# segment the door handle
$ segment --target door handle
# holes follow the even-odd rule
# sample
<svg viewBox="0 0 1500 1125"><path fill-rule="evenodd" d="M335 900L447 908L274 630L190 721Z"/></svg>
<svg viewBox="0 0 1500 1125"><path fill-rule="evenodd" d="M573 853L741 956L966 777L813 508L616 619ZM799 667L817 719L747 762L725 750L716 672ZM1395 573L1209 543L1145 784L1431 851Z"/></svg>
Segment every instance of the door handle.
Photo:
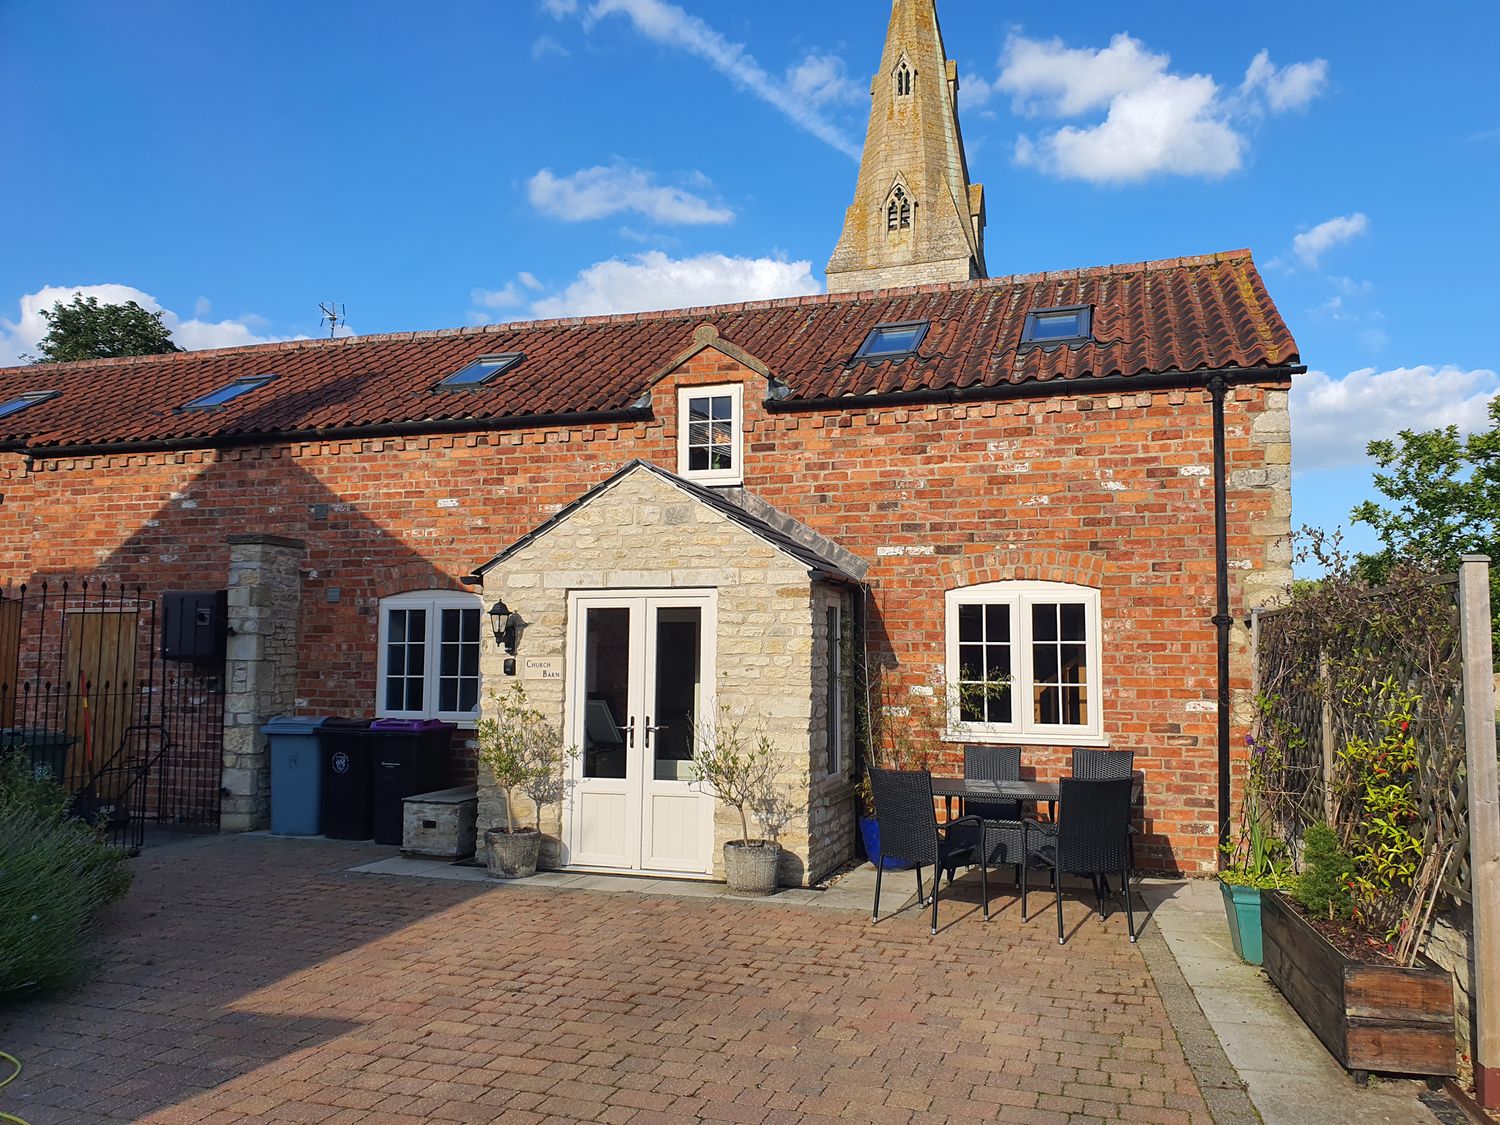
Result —
<svg viewBox="0 0 1500 1125"><path fill-rule="evenodd" d="M631 715L627 726L623 731L626 747L633 749L635 740L635 716Z"/></svg>
<svg viewBox="0 0 1500 1125"><path fill-rule="evenodd" d="M669 728L668 724L651 725L650 718L648 714L644 728L644 745L648 750L650 747L652 734Z"/></svg>

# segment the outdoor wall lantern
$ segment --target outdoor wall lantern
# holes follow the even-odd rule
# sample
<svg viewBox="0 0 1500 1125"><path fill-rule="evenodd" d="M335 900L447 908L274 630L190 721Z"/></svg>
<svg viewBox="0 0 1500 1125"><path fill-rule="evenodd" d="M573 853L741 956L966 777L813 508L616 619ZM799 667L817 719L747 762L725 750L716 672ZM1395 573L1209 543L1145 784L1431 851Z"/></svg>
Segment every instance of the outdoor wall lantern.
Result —
<svg viewBox="0 0 1500 1125"><path fill-rule="evenodd" d="M519 615L513 611L500 599L488 611L496 644L501 646L506 654L512 656L516 654L520 621Z"/></svg>

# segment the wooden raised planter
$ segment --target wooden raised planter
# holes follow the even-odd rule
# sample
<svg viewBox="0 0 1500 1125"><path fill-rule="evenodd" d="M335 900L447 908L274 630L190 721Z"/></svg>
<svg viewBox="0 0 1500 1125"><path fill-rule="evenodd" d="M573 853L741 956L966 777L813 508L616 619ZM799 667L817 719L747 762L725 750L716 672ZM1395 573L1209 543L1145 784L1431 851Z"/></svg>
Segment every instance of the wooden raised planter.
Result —
<svg viewBox="0 0 1500 1125"><path fill-rule="evenodd" d="M1265 892L1262 896L1263 965L1268 976L1335 1058L1360 1081L1371 1071L1424 1076L1454 1076L1457 1070L1452 976L1449 972L1426 963L1412 968L1353 961L1324 939L1279 892Z"/></svg>

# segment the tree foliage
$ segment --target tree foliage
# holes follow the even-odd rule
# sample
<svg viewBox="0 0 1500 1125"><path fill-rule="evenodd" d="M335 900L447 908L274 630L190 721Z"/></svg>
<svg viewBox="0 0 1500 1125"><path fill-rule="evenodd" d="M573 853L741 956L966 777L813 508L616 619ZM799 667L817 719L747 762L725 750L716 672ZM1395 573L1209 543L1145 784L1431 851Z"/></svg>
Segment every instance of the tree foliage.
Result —
<svg viewBox="0 0 1500 1125"><path fill-rule="evenodd" d="M36 364L177 352L182 350L173 342L170 331L162 322L162 312L149 312L132 300L122 304L100 304L97 297L75 293L70 302L57 301L51 310L42 310L40 315L48 322L48 332L37 344L39 356L29 357Z"/></svg>
<svg viewBox="0 0 1500 1125"><path fill-rule="evenodd" d="M1379 466L1373 482L1388 502L1365 501L1351 511L1353 522L1370 525L1380 539L1382 550L1359 558L1360 569L1375 582L1382 582L1401 558L1429 559L1451 570L1464 554L1486 554L1492 559L1492 608L1500 635L1500 396L1488 403L1489 428L1463 436L1455 425L1429 431L1402 430L1396 439L1370 442L1366 449Z"/></svg>

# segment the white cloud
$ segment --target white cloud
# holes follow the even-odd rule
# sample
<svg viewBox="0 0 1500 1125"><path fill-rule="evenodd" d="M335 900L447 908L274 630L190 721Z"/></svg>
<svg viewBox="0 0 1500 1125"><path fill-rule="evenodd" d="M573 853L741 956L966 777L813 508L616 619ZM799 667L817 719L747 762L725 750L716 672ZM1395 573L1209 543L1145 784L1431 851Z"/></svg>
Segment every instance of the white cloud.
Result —
<svg viewBox="0 0 1500 1125"><path fill-rule="evenodd" d="M570 51L551 35L544 35L532 42L531 52L533 59L540 59L547 55L556 55L560 57L570 57Z"/></svg>
<svg viewBox="0 0 1500 1125"><path fill-rule="evenodd" d="M544 11L556 18L562 18L575 13L578 9L578 0L541 0L541 6Z"/></svg>
<svg viewBox="0 0 1500 1125"><path fill-rule="evenodd" d="M1322 58L1278 68L1270 61L1268 50L1261 49L1248 67L1239 91L1243 98L1252 98L1258 94L1262 95L1269 110L1274 114L1302 108L1323 92L1327 84L1328 62Z"/></svg>
<svg viewBox="0 0 1500 1125"><path fill-rule="evenodd" d="M823 111L826 106L847 96L839 80L843 64L811 54L783 77L772 76L740 43L732 42L700 18L665 0L595 0L586 14L589 25L611 15L624 15L638 32L663 45L678 49L704 60L739 87L775 107L798 126L851 158L857 158L860 150ZM809 88L815 96L806 96Z"/></svg>
<svg viewBox="0 0 1500 1125"><path fill-rule="evenodd" d="M857 104L868 96L868 91L848 77L846 67L842 59L832 55L809 54L800 62L787 70L788 87L794 97L819 107L831 104Z"/></svg>
<svg viewBox="0 0 1500 1125"><path fill-rule="evenodd" d="M47 334L48 326L41 313L52 309L59 301L70 302L74 294L97 298L101 304L122 304L133 301L149 312L163 311L162 320L178 346L191 350L240 346L289 339L294 337L263 334L266 320L253 314L217 321L206 320L212 304L204 297L197 298L194 318L184 320L170 309L166 309L151 295L133 287L114 283L77 286L48 286L19 298L19 319L12 321L0 316L0 367L23 363L22 354L35 355L38 342Z"/></svg>
<svg viewBox="0 0 1500 1125"><path fill-rule="evenodd" d="M530 306L533 315L546 318L592 315L666 309L821 293L821 285L812 274L810 261L788 261L777 258L741 258L712 253L677 260L656 249L624 260L612 259L587 267L561 293L539 299Z"/></svg>
<svg viewBox="0 0 1500 1125"><path fill-rule="evenodd" d="M1323 59L1276 68L1265 51L1255 56L1238 95L1226 98L1211 75L1170 73L1168 55L1149 50L1142 42L1124 33L1115 35L1105 48L1070 48L1058 39L1042 41L1012 34L1002 53L1000 74L992 89L1012 94L1014 111L1027 116L1065 118L1105 112L1104 120L1084 125L1067 125L1016 140L1016 161L1059 177L1108 184L1138 182L1160 174L1217 178L1240 169L1248 142L1239 119L1300 107L1317 95L1326 81L1327 65Z"/></svg>
<svg viewBox="0 0 1500 1125"><path fill-rule="evenodd" d="M1317 268L1321 255L1334 247L1368 233L1369 219L1364 213L1356 212L1349 215L1329 219L1294 237L1292 244L1293 253L1309 268Z"/></svg>
<svg viewBox="0 0 1500 1125"><path fill-rule="evenodd" d="M1058 39L1040 41L1013 34L1008 40L1002 55L1002 71L995 88L1014 95L1016 110L1029 115L1072 116L1107 106L1119 95L1143 89L1166 72L1170 56L1149 52L1141 42L1126 34L1116 34L1106 49L1068 48Z"/></svg>
<svg viewBox="0 0 1500 1125"><path fill-rule="evenodd" d="M1364 448L1372 440L1394 437L1401 429L1426 430L1454 424L1463 432L1472 432L1487 426L1486 404L1500 391L1500 374L1492 370L1423 365L1378 371L1365 367L1337 380L1318 370L1294 378L1290 397L1293 431L1294 467L1299 471L1353 466L1368 463Z"/></svg>
<svg viewBox="0 0 1500 1125"><path fill-rule="evenodd" d="M658 223L695 225L729 223L735 218L732 210L710 204L706 199L689 191L654 183L651 174L639 168L623 164L597 166L560 177L544 167L528 181L528 197L533 206L544 214L570 222L593 220L626 212L636 212Z"/></svg>

